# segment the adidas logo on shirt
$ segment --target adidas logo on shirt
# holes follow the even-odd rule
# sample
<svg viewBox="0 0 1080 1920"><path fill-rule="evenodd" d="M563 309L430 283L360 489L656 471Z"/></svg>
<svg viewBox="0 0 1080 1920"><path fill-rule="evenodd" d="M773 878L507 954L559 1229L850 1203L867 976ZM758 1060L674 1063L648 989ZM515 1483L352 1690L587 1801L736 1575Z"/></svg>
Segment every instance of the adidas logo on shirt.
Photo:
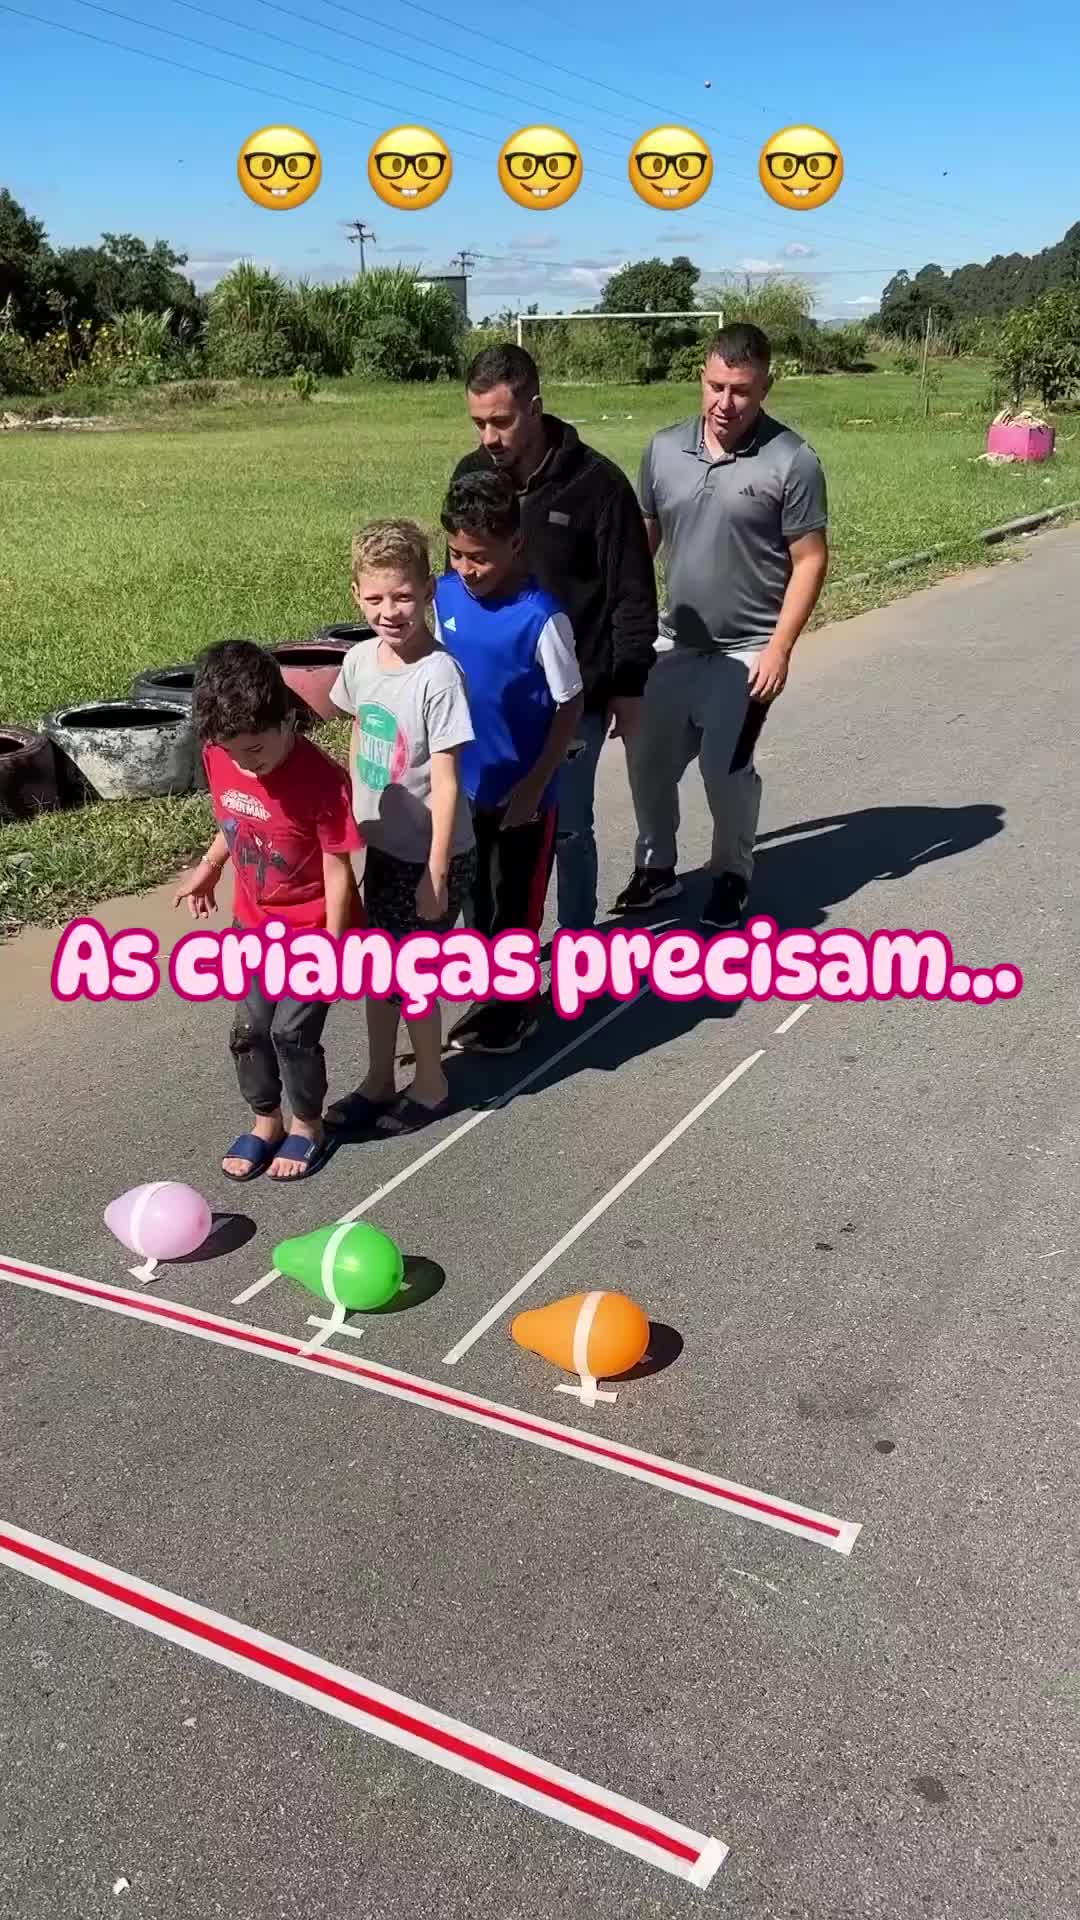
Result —
<svg viewBox="0 0 1080 1920"><path fill-rule="evenodd" d="M456 631L456 620L454 616L450 616L442 622L444 629L450 631Z"/></svg>

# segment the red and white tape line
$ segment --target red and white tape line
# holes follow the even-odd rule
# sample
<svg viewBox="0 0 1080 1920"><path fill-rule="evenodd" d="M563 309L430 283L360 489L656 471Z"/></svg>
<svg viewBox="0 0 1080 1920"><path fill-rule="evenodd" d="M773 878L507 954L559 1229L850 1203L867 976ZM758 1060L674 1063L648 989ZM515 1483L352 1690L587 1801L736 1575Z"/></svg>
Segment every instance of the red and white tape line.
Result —
<svg viewBox="0 0 1080 1920"><path fill-rule="evenodd" d="M117 1314L171 1328L206 1341L306 1370L343 1379L354 1385L548 1449L823 1546L846 1556L852 1551L860 1526L690 1467L541 1418L404 1372L325 1349L313 1351L296 1339L170 1301L0 1256L0 1279L53 1296L77 1300Z"/></svg>
<svg viewBox="0 0 1080 1920"><path fill-rule="evenodd" d="M247 1677L486 1788L611 1845L700 1888L706 1888L729 1850L723 1843L542 1760L294 1646L16 1526L0 1521L0 1564Z"/></svg>

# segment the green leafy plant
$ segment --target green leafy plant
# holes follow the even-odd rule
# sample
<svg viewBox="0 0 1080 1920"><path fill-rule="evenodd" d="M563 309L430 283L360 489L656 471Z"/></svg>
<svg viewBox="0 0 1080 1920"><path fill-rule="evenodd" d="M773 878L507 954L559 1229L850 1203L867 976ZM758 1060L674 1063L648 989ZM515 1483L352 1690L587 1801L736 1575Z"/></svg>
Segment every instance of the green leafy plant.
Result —
<svg viewBox="0 0 1080 1920"><path fill-rule="evenodd" d="M1000 388L1005 388L1015 408L1021 406L1027 392L1035 391L1047 410L1080 390L1080 287L1069 287L1050 292L1032 306L1008 314L1002 323L994 363L994 372Z"/></svg>

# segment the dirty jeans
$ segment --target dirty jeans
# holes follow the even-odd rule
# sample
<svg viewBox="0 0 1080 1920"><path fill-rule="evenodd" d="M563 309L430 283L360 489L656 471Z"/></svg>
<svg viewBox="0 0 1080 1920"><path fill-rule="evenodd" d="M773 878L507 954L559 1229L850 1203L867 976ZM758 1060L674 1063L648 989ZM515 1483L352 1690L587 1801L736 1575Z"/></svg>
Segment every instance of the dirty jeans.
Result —
<svg viewBox="0 0 1080 1920"><path fill-rule="evenodd" d="M574 931L591 929L596 923L598 863L594 826L594 800L598 762L609 724L606 712L585 712L580 719L576 738L559 776L556 849L558 921L560 928Z"/></svg>
<svg viewBox="0 0 1080 1920"><path fill-rule="evenodd" d="M237 1005L229 1042L242 1095L255 1114L265 1116L275 1113L280 1105L283 1084L290 1111L297 1120L312 1121L321 1117L327 1089L327 1076L321 1038L329 1010L329 1003L300 1001L286 996L275 1002L267 999L258 985L254 983L245 1000Z"/></svg>
<svg viewBox="0 0 1080 1920"><path fill-rule="evenodd" d="M710 870L714 876L732 872L750 886L762 788L753 760L753 743L767 710L748 700L747 682L758 651L710 652L678 647L659 656L646 684L642 722L628 748L628 767L638 833L634 866L668 870L677 866L677 834L680 821L678 785L692 758L698 759L713 825Z"/></svg>

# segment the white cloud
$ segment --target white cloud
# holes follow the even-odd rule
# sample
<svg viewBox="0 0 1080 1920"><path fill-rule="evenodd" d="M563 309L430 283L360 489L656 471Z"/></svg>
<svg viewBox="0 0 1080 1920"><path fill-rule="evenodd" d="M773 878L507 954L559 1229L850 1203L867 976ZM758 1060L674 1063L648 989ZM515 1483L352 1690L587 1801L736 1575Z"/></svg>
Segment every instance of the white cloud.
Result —
<svg viewBox="0 0 1080 1920"><path fill-rule="evenodd" d="M558 242L557 235L547 231L514 236L509 244L509 251L540 252L549 252L557 248Z"/></svg>
<svg viewBox="0 0 1080 1920"><path fill-rule="evenodd" d="M880 297L867 294L841 303L842 305L850 307L878 307L880 303Z"/></svg>
<svg viewBox="0 0 1080 1920"><path fill-rule="evenodd" d="M752 257L742 259L738 264L740 271L751 274L765 274L782 272L784 268L783 261L772 261L763 258Z"/></svg>
<svg viewBox="0 0 1080 1920"><path fill-rule="evenodd" d="M817 249L809 245L797 242L792 242L783 249L784 256L790 258L812 258L817 256Z"/></svg>
<svg viewBox="0 0 1080 1920"><path fill-rule="evenodd" d="M680 245L693 243L702 240L705 236L702 230L688 230L677 228L667 228L659 230L657 239L665 244Z"/></svg>

